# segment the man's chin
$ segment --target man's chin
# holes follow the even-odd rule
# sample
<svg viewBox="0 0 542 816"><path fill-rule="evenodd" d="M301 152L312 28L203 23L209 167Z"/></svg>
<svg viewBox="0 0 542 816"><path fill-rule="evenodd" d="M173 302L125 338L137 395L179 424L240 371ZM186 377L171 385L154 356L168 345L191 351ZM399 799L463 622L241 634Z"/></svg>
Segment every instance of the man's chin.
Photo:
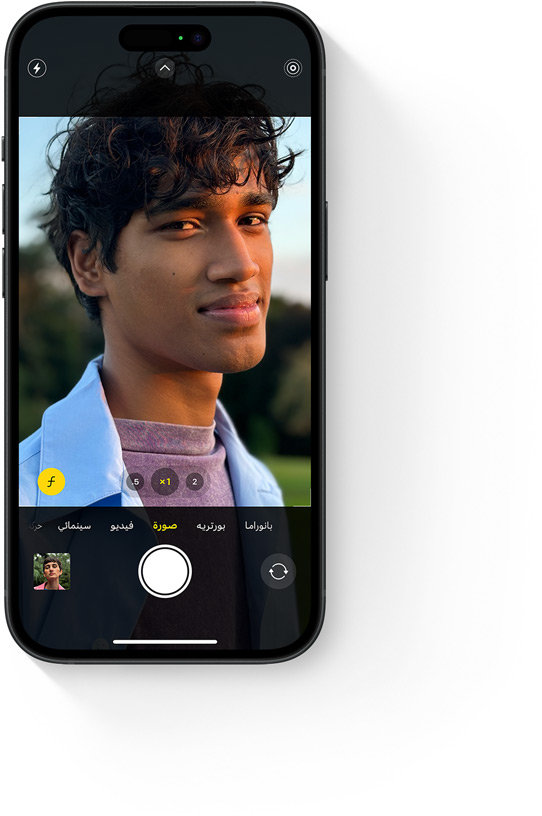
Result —
<svg viewBox="0 0 542 816"><path fill-rule="evenodd" d="M217 368L213 370L217 373L229 374L230 373L238 373L252 369L262 361L266 349L262 349L257 352L245 353L228 356L223 357L219 363L217 362Z"/></svg>

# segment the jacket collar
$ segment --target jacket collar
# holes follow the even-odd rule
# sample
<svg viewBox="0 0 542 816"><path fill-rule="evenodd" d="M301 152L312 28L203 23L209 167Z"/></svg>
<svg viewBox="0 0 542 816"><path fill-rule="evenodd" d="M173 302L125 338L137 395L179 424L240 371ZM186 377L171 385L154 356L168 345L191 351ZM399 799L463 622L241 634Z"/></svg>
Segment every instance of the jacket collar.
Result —
<svg viewBox="0 0 542 816"><path fill-rule="evenodd" d="M222 404L218 400L215 415L216 430L226 450L228 467L233 491L237 506L249 507L283 505L282 496L276 484L264 466L250 455L242 443L232 422Z"/></svg>
<svg viewBox="0 0 542 816"><path fill-rule="evenodd" d="M57 468L64 474L70 474L61 497L63 506L75 506L90 505L119 493L123 493L123 504L141 505L138 495L130 496L124 482L125 471L120 440L106 400L99 373L102 360L101 356L89 363L80 381L65 398L54 404L45 411L42 422L42 438L40 471L51 466ZM58 506L60 496L48 496L40 491L38 497L40 506L49 507Z"/></svg>

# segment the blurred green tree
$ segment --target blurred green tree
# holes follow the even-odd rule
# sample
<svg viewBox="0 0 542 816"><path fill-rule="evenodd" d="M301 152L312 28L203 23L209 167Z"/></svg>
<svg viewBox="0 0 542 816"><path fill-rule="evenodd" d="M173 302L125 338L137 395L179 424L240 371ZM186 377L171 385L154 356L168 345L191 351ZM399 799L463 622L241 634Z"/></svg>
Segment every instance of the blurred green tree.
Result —
<svg viewBox="0 0 542 816"><path fill-rule="evenodd" d="M272 297L267 319L267 348L263 359L254 369L236 374L225 375L220 397L234 420L241 437L256 456L279 454L286 455L309 456L311 451L310 426L310 371L304 371L303 383L296 384L289 373L296 350L307 349L300 355L310 360L311 310L302 304L289 302L281 297ZM274 408L275 400L280 392L282 403L288 401L290 414L296 414L296 421L292 423L283 411Z"/></svg>
<svg viewBox="0 0 542 816"><path fill-rule="evenodd" d="M271 405L271 413L289 435L301 437L310 435L311 427L311 415L310 411L311 393L311 341L306 341L303 345L297 348L287 350L287 361L279 381L277 390Z"/></svg>
<svg viewBox="0 0 542 816"><path fill-rule="evenodd" d="M77 382L88 361L104 350L101 330L90 321L76 300L72 286L67 274L58 264L48 244L44 242L20 248L19 257L19 353L20 439L25 438L40 426L43 412L49 405L65 396Z"/></svg>

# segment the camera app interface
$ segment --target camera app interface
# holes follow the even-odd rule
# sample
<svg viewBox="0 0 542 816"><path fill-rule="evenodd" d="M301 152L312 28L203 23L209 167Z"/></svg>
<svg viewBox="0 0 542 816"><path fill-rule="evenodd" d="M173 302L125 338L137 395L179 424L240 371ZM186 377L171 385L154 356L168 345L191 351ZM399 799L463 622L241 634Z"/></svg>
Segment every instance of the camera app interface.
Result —
<svg viewBox="0 0 542 816"><path fill-rule="evenodd" d="M80 78L57 106L44 111L52 102L54 77L67 64L49 49L46 60L33 53L36 25L21 50L21 101L18 123L18 169L19 527L18 568L20 626L28 643L51 657L99 650L106 659L141 659L172 655L208 659L220 656L280 655L306 639L315 615L311 471L312 322L311 121L308 97L301 116L273 102L269 90L225 75L211 60L216 39L210 28L185 26L182 37L193 44L191 52L128 52L141 35L131 30L111 49L119 59L101 63L90 90ZM300 33L292 56L283 61L278 86L299 83L310 62Z"/></svg>

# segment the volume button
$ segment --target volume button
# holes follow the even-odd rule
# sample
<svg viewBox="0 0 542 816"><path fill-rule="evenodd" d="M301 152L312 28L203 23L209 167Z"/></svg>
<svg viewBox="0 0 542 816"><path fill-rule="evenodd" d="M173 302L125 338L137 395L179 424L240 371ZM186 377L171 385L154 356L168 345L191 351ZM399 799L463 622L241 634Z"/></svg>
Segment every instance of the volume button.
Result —
<svg viewBox="0 0 542 816"><path fill-rule="evenodd" d="M324 261L325 277L325 281L328 281L328 203L326 200L325 205L325 221L324 230L325 228L324 237Z"/></svg>
<svg viewBox="0 0 542 816"><path fill-rule="evenodd" d="M6 249L2 248L2 298L6 297L5 296L5 250Z"/></svg>
<svg viewBox="0 0 542 816"><path fill-rule="evenodd" d="M5 186L6 185L2 184L2 234L5 234Z"/></svg>

